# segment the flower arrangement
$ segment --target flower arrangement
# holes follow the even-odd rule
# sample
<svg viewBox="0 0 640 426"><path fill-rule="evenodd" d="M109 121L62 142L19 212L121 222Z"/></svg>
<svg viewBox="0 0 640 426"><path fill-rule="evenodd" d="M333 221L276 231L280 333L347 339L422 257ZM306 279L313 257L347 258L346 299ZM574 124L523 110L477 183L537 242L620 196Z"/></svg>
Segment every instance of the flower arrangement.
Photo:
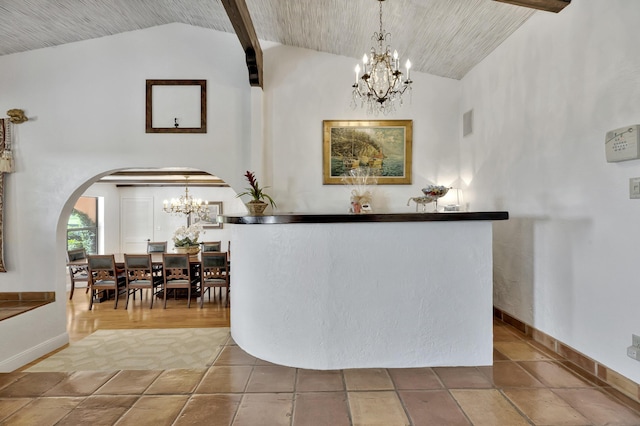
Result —
<svg viewBox="0 0 640 426"><path fill-rule="evenodd" d="M349 170L349 172L342 176L342 182L351 189L351 205L350 212L359 214L360 213L371 212L372 193L370 187L377 184L377 177L369 167L359 167Z"/></svg>
<svg viewBox="0 0 640 426"><path fill-rule="evenodd" d="M266 199L272 207L276 207L276 204L272 197L265 193L264 189L269 187L261 188L255 176L254 172L248 171L244 175L249 183L250 187L244 189L247 191L238 194L237 197L240 197L246 195L250 195L252 198L252 202L265 202Z"/></svg>
<svg viewBox="0 0 640 426"><path fill-rule="evenodd" d="M202 227L199 223L188 226L182 226L176 229L173 236L174 247L186 247L195 246L199 245L198 240L200 233L204 231Z"/></svg>

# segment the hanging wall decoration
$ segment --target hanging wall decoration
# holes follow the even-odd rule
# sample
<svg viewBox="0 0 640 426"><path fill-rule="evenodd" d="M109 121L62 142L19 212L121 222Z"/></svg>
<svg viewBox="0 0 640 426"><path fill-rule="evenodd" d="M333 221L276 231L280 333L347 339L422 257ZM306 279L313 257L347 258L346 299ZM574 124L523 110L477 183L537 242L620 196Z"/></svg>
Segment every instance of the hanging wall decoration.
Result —
<svg viewBox="0 0 640 426"><path fill-rule="evenodd" d="M3 248L3 229L4 195L4 172L0 172L0 272L6 272L6 269L4 265ZM6 130L10 125L9 119L0 119L0 153L4 154L5 149L6 145Z"/></svg>
<svg viewBox="0 0 640 426"><path fill-rule="evenodd" d="M6 272L3 253L3 227L4 205L4 177L5 173L10 173L14 171L14 167L13 154L11 149L12 137L12 125L22 123L28 120L23 110L19 109L11 109L7 111L8 118L4 118L0 119L0 272Z"/></svg>

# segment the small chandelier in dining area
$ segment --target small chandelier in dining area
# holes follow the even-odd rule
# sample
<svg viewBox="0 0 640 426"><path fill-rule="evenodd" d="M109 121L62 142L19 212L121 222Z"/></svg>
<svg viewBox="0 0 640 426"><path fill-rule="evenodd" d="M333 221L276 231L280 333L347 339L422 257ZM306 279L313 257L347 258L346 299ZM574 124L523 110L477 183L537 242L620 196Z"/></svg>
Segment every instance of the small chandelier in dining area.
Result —
<svg viewBox="0 0 640 426"><path fill-rule="evenodd" d="M353 86L351 108L356 108L359 102L362 108L366 105L367 113L377 115L381 112L385 115L394 111L396 102L402 105L402 97L407 89L411 90L412 81L410 75L411 62L407 60L405 64L406 72L406 78L400 70L400 59L395 49L392 55L390 46L384 44L391 35L383 30L382 11L382 3L386 0L378 0L380 9L379 14L380 29L372 37L378 44L378 49L372 47L369 56L365 53L362 60L363 68L356 64L355 71L355 82Z"/></svg>
<svg viewBox="0 0 640 426"><path fill-rule="evenodd" d="M189 193L188 184L189 176L185 176L185 194L180 196L179 198L172 198L170 201L166 200L163 201L163 210L168 213L175 214L182 214L187 215L194 214L202 219L206 219L208 215L208 202L193 198Z"/></svg>

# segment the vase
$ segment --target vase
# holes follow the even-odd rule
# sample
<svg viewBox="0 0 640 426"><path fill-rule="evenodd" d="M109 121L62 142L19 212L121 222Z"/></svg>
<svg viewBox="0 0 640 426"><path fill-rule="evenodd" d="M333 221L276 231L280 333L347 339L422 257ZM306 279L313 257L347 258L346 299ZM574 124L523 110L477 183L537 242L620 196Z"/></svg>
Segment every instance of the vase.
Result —
<svg viewBox="0 0 640 426"><path fill-rule="evenodd" d="M198 245L191 245L193 246L188 246L174 247L174 251L177 253L184 254L189 254L189 256L197 256L200 250L200 246Z"/></svg>
<svg viewBox="0 0 640 426"><path fill-rule="evenodd" d="M268 203L262 201L258 201L254 200L249 202L245 204L249 212L249 215L260 215L264 212L268 205Z"/></svg>

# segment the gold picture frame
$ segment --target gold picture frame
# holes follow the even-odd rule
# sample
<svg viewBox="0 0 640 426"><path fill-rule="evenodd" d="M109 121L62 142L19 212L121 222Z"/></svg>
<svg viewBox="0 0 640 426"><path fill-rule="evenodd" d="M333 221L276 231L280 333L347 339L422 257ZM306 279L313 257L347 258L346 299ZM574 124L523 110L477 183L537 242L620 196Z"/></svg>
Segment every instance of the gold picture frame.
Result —
<svg viewBox="0 0 640 426"><path fill-rule="evenodd" d="M323 120L323 184L342 184L342 176L351 169L358 167L370 167L378 177L377 184L412 184L412 120L353 120L349 121L331 120Z"/></svg>

